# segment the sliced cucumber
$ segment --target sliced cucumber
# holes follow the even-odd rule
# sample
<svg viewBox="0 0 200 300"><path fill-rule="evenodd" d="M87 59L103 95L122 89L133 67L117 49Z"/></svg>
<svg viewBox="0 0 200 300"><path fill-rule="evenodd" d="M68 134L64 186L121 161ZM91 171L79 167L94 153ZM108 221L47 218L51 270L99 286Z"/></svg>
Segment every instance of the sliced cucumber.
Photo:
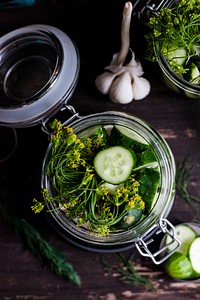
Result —
<svg viewBox="0 0 200 300"><path fill-rule="evenodd" d="M195 239L196 237L196 233L192 228L187 225L182 224L178 224L180 225L175 226L175 229L176 235L178 239L181 243L181 245L177 251L185 255L188 255L188 253L190 246ZM172 240L170 236L168 235L166 238L166 245L169 245L168 248L169 251L173 251L175 248L177 244L178 243L174 242L171 243Z"/></svg>
<svg viewBox="0 0 200 300"><path fill-rule="evenodd" d="M186 75L185 78L185 79L191 83L195 84L199 84L200 82L200 72L196 64L192 62L188 65L189 70Z"/></svg>
<svg viewBox="0 0 200 300"><path fill-rule="evenodd" d="M195 272L199 274L200 276L200 237L197 237L192 243L189 250L189 257L193 268Z"/></svg>
<svg viewBox="0 0 200 300"><path fill-rule="evenodd" d="M113 184L106 182L105 182L100 185L100 189L102 189L107 188L109 193L109 194L114 195L115 195L117 189L123 187L124 185L123 183L119 184Z"/></svg>
<svg viewBox="0 0 200 300"><path fill-rule="evenodd" d="M140 184L139 189L139 193L145 203L145 211L147 214L151 210L153 206L153 202L155 202L155 196L157 193L158 188L160 183L160 174L157 170L150 168L144 168L137 179L138 180Z"/></svg>
<svg viewBox="0 0 200 300"><path fill-rule="evenodd" d="M184 65L187 59L187 53L186 49L182 48L176 48L178 47L172 44L171 44L167 46L169 47L168 48L165 54L166 57L168 61L172 61L181 66Z"/></svg>
<svg viewBox="0 0 200 300"><path fill-rule="evenodd" d="M183 279L189 279L194 277L194 271L192 267L191 263L188 257L181 253L177 252L175 252L169 257L165 263L165 269L168 275L172 277L172 278Z"/></svg>
<svg viewBox="0 0 200 300"><path fill-rule="evenodd" d="M116 125L114 126L113 127L110 136L110 143L114 146L118 145L121 146L132 149L136 152L140 152L145 150L149 148L149 146L143 138L137 134L132 130L128 128L125 128L121 126Z"/></svg>
<svg viewBox="0 0 200 300"><path fill-rule="evenodd" d="M130 175L132 170L135 165L135 160L131 152L125 148L120 146L115 146L108 148L97 153L97 154L94 159L94 167L99 177L109 183L114 184L119 184L125 181Z"/></svg>

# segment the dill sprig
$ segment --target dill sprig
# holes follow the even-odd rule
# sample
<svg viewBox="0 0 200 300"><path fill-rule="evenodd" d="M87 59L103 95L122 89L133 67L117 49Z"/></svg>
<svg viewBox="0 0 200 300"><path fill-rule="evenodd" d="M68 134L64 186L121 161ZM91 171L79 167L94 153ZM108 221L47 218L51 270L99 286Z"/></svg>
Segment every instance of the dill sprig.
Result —
<svg viewBox="0 0 200 300"><path fill-rule="evenodd" d="M199 0L179 0L176 6L162 8L160 12L150 18L149 25L152 31L148 34L146 36L148 42L147 59L155 61L157 58L154 52L154 48L155 42L160 42L160 55L170 56L171 51L175 51L179 49L185 49L188 55L188 59L198 54L197 47L200 48L200 37L199 33L200 27L200 4ZM185 73L187 71L186 66L181 66L176 60L172 59L168 59L168 63L175 72L180 75Z"/></svg>
<svg viewBox="0 0 200 300"><path fill-rule="evenodd" d="M194 208L194 202L200 203L200 198L191 194L189 191L188 186L192 176L192 172L194 167L192 163L191 162L189 157L186 157L183 161L183 162L178 165L176 173L176 186L177 190L179 190L184 200L189 204L191 208Z"/></svg>
<svg viewBox="0 0 200 300"><path fill-rule="evenodd" d="M101 236L106 236L115 229L114 226L132 209L144 210L145 206L144 202L139 194L139 184L132 173L123 185L116 186L115 194L112 192L104 180L99 177L95 171L93 163L94 158L97 153L109 145L107 142L107 133L104 127L100 126L95 132L88 137L79 137L74 133L72 128L61 125L60 121L54 119L53 126L54 131L51 137L52 148L46 167L46 173L48 180L48 188L43 188L42 192L44 200L42 203L36 199L33 200L32 210L36 213L40 212L46 204L47 208L51 211L60 209L70 220L75 219L78 226L86 225L91 230Z"/></svg>
<svg viewBox="0 0 200 300"><path fill-rule="evenodd" d="M43 262L45 266L59 276L79 286L81 285L81 281L79 275L75 271L70 263L65 260L63 255L55 248L48 243L48 242L44 240L37 230L29 223L24 219L22 219L11 213L7 207L0 202L0 214L3 220L14 228L15 231L21 235L27 248L31 251Z"/></svg>
<svg viewBox="0 0 200 300"><path fill-rule="evenodd" d="M118 275L120 280L126 284L130 285L139 286L144 286L146 289L151 290L155 290L155 289L150 279L144 276L143 276L136 270L135 265L133 258L134 258L133 254L132 254L126 258L125 256L120 253L116 253L116 257L120 260L119 265L109 265L105 259L101 259L102 264L104 268L104 270L110 274L114 273Z"/></svg>

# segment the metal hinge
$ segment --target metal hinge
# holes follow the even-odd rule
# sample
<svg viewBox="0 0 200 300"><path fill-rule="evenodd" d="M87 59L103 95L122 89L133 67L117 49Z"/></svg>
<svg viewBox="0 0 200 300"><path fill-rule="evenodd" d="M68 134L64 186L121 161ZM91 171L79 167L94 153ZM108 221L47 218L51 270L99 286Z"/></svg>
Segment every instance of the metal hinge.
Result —
<svg viewBox="0 0 200 300"><path fill-rule="evenodd" d="M179 240L176 237L176 232L174 226L166 219L161 218L159 222L159 223L154 224L144 235L140 236L136 242L135 242L137 250L138 250L141 255L146 257L150 257L153 261L157 265L162 263L170 256L179 248L181 244ZM169 244L163 243L161 243L159 249L155 251L149 249L149 245L151 245L155 240L152 238L156 235L161 234L159 233L163 233L165 234L164 238L166 238L166 236L170 236L170 242ZM173 242L173 250L169 251L169 247ZM149 239L148 236L153 233L153 237Z"/></svg>
<svg viewBox="0 0 200 300"><path fill-rule="evenodd" d="M147 0L136 0L133 4L133 11L132 15L135 16L135 15L139 18L142 23L146 24L148 23L150 18L154 15L158 15L160 11L163 7L171 7L177 4L179 0L160 0L162 1L151 0L145 1Z"/></svg>

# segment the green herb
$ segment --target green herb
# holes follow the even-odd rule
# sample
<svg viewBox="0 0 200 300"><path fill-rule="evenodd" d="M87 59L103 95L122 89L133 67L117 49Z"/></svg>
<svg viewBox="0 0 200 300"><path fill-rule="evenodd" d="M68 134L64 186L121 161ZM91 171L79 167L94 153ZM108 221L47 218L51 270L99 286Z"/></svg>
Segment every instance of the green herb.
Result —
<svg viewBox="0 0 200 300"><path fill-rule="evenodd" d="M106 236L113 230L113 226L120 221L127 212L133 208L135 208L143 210L145 205L141 197L138 193L138 184L133 174L121 185L115 185L115 192L111 191L110 186L103 180L99 177L95 171L93 163L95 155L102 149L108 146L106 132L104 128L99 129L89 137L78 138L71 128L64 126L63 128L59 121L55 120L53 124L53 128L54 132L51 139L52 145L51 155L49 159L46 172L49 180L51 188L47 190L45 187L42 192L45 199L50 208L54 210L61 209L70 220L76 218L78 226L86 225L100 236ZM34 198L34 204L31 209L36 213L41 211L45 207L45 202L39 202Z"/></svg>
<svg viewBox="0 0 200 300"><path fill-rule="evenodd" d="M176 186L177 190L179 190L182 195L184 200L193 208L194 208L194 202L200 203L200 198L193 195L192 196L188 189L188 185L191 178L192 177L193 165L191 162L189 157L188 157L183 160L183 162L177 167L176 178Z"/></svg>
<svg viewBox="0 0 200 300"><path fill-rule="evenodd" d="M127 284L136 286L140 285L150 290L154 290L153 284L152 283L148 277L143 276L135 269L135 265L133 259L133 254L126 258L125 256L120 253L117 253L116 256L120 260L120 264L116 266L115 265L111 266L103 259L101 261L103 265L105 271L109 273L109 274L116 273L118 274L120 280Z"/></svg>
<svg viewBox="0 0 200 300"><path fill-rule="evenodd" d="M34 227L25 220L18 217L10 212L8 208L0 202L0 214L3 220L12 226L16 232L20 234L24 240L26 246L30 250L42 260L42 261L48 268L61 277L68 280L73 283L79 286L81 283L79 275L75 272L71 264L67 262L59 251L53 247L47 242L45 241Z"/></svg>
<svg viewBox="0 0 200 300"><path fill-rule="evenodd" d="M172 56L172 53L185 49L187 54L186 61L187 62L189 58L194 57L199 54L200 40L200 1L198 0L180 0L177 5L169 8L162 8L159 14L156 15L151 18L150 19L149 25L152 30L147 36L148 43L148 47L147 58L151 60L157 60L157 57L155 56L154 49L155 43L158 42L160 49L160 55L164 55L168 60L168 62L171 67L177 74L181 75L187 72L187 64L180 64L179 58L175 57L175 60Z"/></svg>

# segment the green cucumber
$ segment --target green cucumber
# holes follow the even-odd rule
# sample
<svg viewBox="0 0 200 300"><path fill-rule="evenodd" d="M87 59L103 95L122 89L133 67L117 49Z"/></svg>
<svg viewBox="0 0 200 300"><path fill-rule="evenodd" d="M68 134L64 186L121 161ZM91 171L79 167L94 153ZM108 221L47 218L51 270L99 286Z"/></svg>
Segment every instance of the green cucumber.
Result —
<svg viewBox="0 0 200 300"><path fill-rule="evenodd" d="M197 237L192 243L189 250L189 257L193 268L196 273L200 276L200 237Z"/></svg>
<svg viewBox="0 0 200 300"><path fill-rule="evenodd" d="M157 161L156 158L154 151L151 149L153 148L150 148L146 149L146 150L136 154L137 158L137 162L136 167L138 167L146 165Z"/></svg>
<svg viewBox="0 0 200 300"><path fill-rule="evenodd" d="M138 178L137 179L140 184L139 187L139 194L145 203L145 212L148 213L152 209L155 199L156 194L157 194L160 183L160 173L156 170L152 168L146 168L142 170Z"/></svg>
<svg viewBox="0 0 200 300"><path fill-rule="evenodd" d="M143 213L141 209L139 209L133 208L128 211L116 225L117 225L117 228L126 229L134 225L139 222L139 221L142 217Z"/></svg>
<svg viewBox="0 0 200 300"><path fill-rule="evenodd" d="M125 128L121 126L118 125L114 125L111 131L110 137L110 141L111 145L116 146L116 145L125 147L126 148L130 148L135 152L141 152L149 148L150 147L143 138L142 138L132 130L128 128Z"/></svg>
<svg viewBox="0 0 200 300"><path fill-rule="evenodd" d="M188 71L185 76L185 79L191 83L194 84L199 84L200 82L200 72L196 64L192 62L187 66L189 70Z"/></svg>
<svg viewBox="0 0 200 300"><path fill-rule="evenodd" d="M188 257L181 253L177 252L175 252L166 260L165 265L165 269L167 274L173 278L182 279L190 279L194 277L195 277L193 268L192 267L191 263Z"/></svg>
<svg viewBox="0 0 200 300"><path fill-rule="evenodd" d="M195 239L196 237L196 233L192 228L187 225L183 224L180 224L175 226L175 232L178 239L181 243L181 245L177 251L185 255L188 255L188 253L190 246ZM168 248L169 251L173 251L177 244L176 242L172 243L171 242L172 240L170 236L168 235L166 238L166 245L169 245Z"/></svg>
<svg viewBox="0 0 200 300"><path fill-rule="evenodd" d="M98 138L99 135L102 139L103 144L106 145L107 145L108 141L108 135L106 129L102 126L98 127L90 136L91 140L92 139Z"/></svg>
<svg viewBox="0 0 200 300"><path fill-rule="evenodd" d="M100 178L109 183L114 184L119 184L127 180L131 173L133 168L134 167L136 162L133 155L132 154L129 150L123 147L119 146L113 146L98 152L94 159L94 167L96 172L99 176Z"/></svg>
<svg viewBox="0 0 200 300"><path fill-rule="evenodd" d="M165 54L166 57L168 61L172 61L181 66L183 66L188 58L186 49L184 48L177 48L177 46L176 46L172 44L168 45L168 48Z"/></svg>

